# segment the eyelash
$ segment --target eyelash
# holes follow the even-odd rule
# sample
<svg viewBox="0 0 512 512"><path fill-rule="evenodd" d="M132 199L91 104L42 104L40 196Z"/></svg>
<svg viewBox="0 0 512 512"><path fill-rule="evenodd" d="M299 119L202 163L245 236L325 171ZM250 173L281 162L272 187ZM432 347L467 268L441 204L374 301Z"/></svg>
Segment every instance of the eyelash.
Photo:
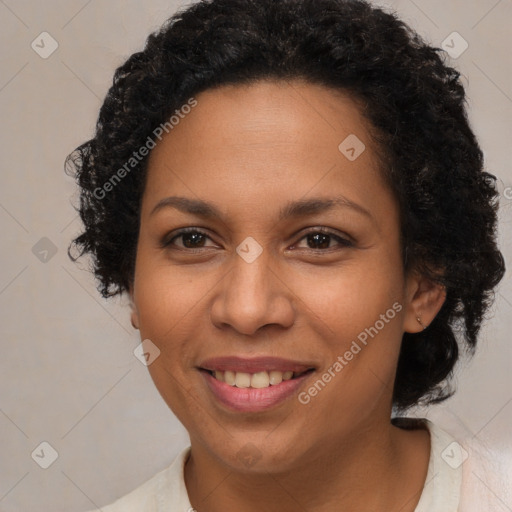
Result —
<svg viewBox="0 0 512 512"><path fill-rule="evenodd" d="M314 228L304 234L299 240L300 241L307 237L308 235L319 234L327 235L335 239L342 248L349 248L354 246L354 244L351 240L344 238L325 228L320 227L318 228ZM168 237L164 238L161 244L161 248L168 248L173 245L173 242L177 239L187 234L199 234L211 240L207 233L197 228L192 227L182 229L177 232L169 239ZM321 252L331 252L334 248L330 247L326 249L321 249L301 248L307 251L318 253ZM191 248L180 247L177 249L193 253L198 252L205 248L201 247L195 248L197 249Z"/></svg>

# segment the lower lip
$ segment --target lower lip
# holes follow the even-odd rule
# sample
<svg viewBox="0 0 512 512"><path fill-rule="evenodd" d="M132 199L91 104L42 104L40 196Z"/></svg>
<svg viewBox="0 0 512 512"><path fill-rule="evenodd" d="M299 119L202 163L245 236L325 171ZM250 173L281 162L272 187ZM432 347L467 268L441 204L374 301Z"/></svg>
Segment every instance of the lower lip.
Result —
<svg viewBox="0 0 512 512"><path fill-rule="evenodd" d="M217 399L224 405L233 410L241 412L258 412L266 410L276 406L298 391L299 388L312 372L308 372L296 378L284 381L279 384L270 386L266 388L239 388L235 386L231 386L214 378L208 371L200 370L209 388Z"/></svg>

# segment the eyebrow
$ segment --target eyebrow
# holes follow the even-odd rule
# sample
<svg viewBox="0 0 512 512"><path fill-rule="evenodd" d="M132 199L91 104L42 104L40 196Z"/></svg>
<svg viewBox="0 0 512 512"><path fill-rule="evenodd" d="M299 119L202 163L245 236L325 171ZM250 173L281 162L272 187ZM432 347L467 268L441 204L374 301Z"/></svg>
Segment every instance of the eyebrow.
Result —
<svg viewBox="0 0 512 512"><path fill-rule="evenodd" d="M367 209L343 196L339 196L334 198L312 198L288 202L280 211L279 216L279 221L289 218L316 214L331 210L337 207L344 207L349 208L367 217L375 223L375 219ZM216 206L211 203L201 200L175 196L170 196L159 201L151 211L150 216L165 208L172 207L184 213L192 214L198 216L222 220L222 213Z"/></svg>

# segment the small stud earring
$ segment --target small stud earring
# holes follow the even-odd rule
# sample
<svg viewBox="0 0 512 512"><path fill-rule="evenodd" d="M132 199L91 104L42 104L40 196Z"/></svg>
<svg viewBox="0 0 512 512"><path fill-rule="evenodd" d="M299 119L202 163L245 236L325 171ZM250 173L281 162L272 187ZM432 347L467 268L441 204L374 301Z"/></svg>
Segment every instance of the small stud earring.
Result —
<svg viewBox="0 0 512 512"><path fill-rule="evenodd" d="M422 318L418 316L418 317L415 318L422 327L424 331L427 327L423 324L423 323L421 319Z"/></svg>

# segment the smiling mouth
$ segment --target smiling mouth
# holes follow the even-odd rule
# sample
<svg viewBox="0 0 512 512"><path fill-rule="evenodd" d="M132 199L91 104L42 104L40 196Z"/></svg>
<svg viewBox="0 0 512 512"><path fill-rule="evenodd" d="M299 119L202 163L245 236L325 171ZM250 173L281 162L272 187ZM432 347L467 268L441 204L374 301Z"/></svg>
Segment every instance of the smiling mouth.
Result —
<svg viewBox="0 0 512 512"><path fill-rule="evenodd" d="M211 370L201 368L202 371L206 372L218 381L222 382L230 386L240 388L251 388L260 389L278 385L285 381L297 379L315 370L311 368L301 372L286 371L284 372L276 370L266 371L261 371L253 373L225 370L227 371Z"/></svg>

